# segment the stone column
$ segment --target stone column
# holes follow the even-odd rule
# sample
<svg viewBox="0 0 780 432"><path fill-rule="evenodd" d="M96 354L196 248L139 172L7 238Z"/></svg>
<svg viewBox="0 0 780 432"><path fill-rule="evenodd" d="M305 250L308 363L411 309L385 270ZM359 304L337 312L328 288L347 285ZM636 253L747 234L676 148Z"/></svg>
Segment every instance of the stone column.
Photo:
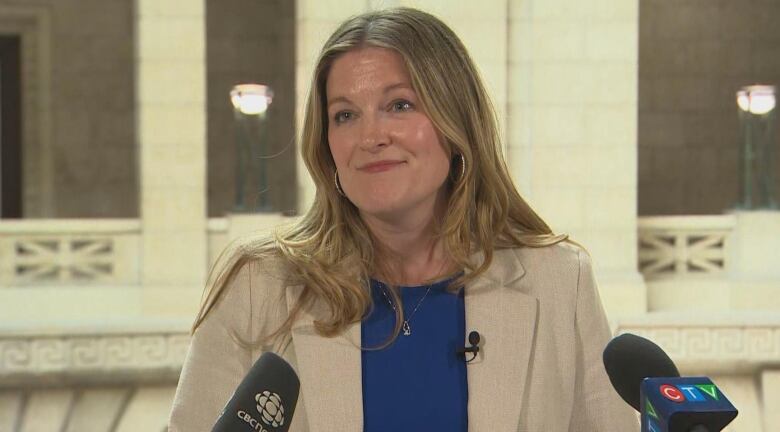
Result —
<svg viewBox="0 0 780 432"><path fill-rule="evenodd" d="M509 2L508 85L508 161L515 180L523 195L556 232L565 232L587 247L591 253L604 304L610 315L642 313L647 309L644 282L637 270L637 133L638 0L610 2L604 0L585 2L574 0L525 0L521 2Z"/></svg>
<svg viewBox="0 0 780 432"><path fill-rule="evenodd" d="M727 258L728 280L731 287L731 308L741 310L757 310L780 311L780 298L777 294L780 283L780 266L776 251L777 247L776 240L780 232L780 212L775 210L755 210L751 211L732 211L735 218L735 228L726 244Z"/></svg>
<svg viewBox="0 0 780 432"><path fill-rule="evenodd" d="M137 134L139 150L140 205L142 224L141 256L144 312L149 313L183 313L190 316L199 296L191 293L202 291L207 267L206 192L205 78L206 74L205 49L205 2L201 0L179 0L173 1L137 0L135 5Z"/></svg>

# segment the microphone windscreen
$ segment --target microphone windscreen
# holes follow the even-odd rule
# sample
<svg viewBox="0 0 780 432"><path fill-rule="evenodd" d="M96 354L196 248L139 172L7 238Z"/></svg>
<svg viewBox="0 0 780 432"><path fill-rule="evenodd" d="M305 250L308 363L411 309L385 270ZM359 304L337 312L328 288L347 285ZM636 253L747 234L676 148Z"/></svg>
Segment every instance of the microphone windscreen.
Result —
<svg viewBox="0 0 780 432"><path fill-rule="evenodd" d="M283 359L274 353L266 352L257 360L236 390L233 396L223 410L211 432L228 432L268 430L276 432L288 431L298 399L300 387L300 383L297 375L291 366Z"/></svg>
<svg viewBox="0 0 780 432"><path fill-rule="evenodd" d="M603 360L606 371L613 386L619 395L631 406L640 412L640 386L644 378L651 377L680 377L679 371L673 362L661 348L650 340L628 333L615 337L605 348L603 354Z"/></svg>

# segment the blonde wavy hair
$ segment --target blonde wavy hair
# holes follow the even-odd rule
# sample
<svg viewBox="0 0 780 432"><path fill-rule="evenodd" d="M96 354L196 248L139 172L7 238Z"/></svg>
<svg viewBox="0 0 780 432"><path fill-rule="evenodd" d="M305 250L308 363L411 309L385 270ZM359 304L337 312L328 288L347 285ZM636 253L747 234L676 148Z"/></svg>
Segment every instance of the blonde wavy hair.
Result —
<svg viewBox="0 0 780 432"><path fill-rule="evenodd" d="M423 109L444 141L445 150L453 157L452 172L447 184L447 210L435 228L435 240L442 242L449 259L466 271L449 285L451 289L467 284L490 267L495 250L504 248L541 247L567 240L567 234L554 235L549 227L521 197L511 179L501 151L496 114L476 68L462 43L449 27L436 17L419 10L402 7L369 12L346 19L328 39L318 57L307 102L300 141L302 156L316 187L314 202L303 217L292 226L279 229L274 235L248 239L223 252L224 264L212 266L201 309L193 326L193 331L200 325L228 283L243 265L252 260L281 259L292 284L303 284L303 293L282 326L266 337L271 338L289 331L301 309L316 300L326 303L331 313L315 320L316 331L323 336L334 336L365 317L372 307L368 279L392 274L381 254L385 249L379 244L359 215L358 209L337 191L334 184L335 164L329 149L326 83L331 65L341 54L366 46L392 49L402 56ZM403 311L396 289L390 289L396 306L396 327L388 342L399 334ZM474 264L470 257L480 251L485 258Z"/></svg>

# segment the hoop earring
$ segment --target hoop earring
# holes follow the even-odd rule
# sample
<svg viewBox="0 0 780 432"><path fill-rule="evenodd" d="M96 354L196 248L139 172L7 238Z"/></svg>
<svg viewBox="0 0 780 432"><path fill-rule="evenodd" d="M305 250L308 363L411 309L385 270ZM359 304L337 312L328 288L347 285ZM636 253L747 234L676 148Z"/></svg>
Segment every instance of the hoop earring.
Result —
<svg viewBox="0 0 780 432"><path fill-rule="evenodd" d="M460 177L455 177L454 170L450 171L450 180L452 183L456 183L465 179L466 177L466 159L463 155L463 152L454 158L453 157L451 164L454 165L457 157L460 156Z"/></svg>
<svg viewBox="0 0 780 432"><path fill-rule="evenodd" d="M340 196L347 198L341 187L339 182L337 170L334 170L334 179L335 187Z"/></svg>

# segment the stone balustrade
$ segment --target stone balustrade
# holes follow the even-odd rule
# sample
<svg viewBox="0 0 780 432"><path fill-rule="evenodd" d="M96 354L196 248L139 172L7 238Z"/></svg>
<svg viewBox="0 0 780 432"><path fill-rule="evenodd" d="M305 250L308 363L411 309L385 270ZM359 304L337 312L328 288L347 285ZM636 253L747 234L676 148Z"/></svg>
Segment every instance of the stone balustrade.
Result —
<svg viewBox="0 0 780 432"><path fill-rule="evenodd" d="M0 220L0 288L46 286L138 286L141 282L140 246L141 236L141 219L25 219L25 220ZM224 218L212 218L207 221L208 255L209 263L214 263L220 253L236 235L236 220L256 219L252 215ZM285 221L284 216L272 215L274 222ZM260 226L267 229L265 222L268 216L258 216L263 222ZM251 229L244 226L243 232Z"/></svg>
<svg viewBox="0 0 780 432"><path fill-rule="evenodd" d="M136 321L67 324L39 327L3 324L0 328L0 431L42 431L46 430L79 431L86 430L119 432L164 431L179 374L189 345L189 322L169 320L165 321L144 319Z"/></svg>
<svg viewBox="0 0 780 432"><path fill-rule="evenodd" d="M3 220L0 225L0 288L7 287L53 285L139 285L139 254L141 230L141 221L134 219L53 219L49 220L30 219L26 220Z"/></svg>
<svg viewBox="0 0 780 432"><path fill-rule="evenodd" d="M0 287L40 285L136 285L140 282L139 251L142 221L135 219L95 219L55 220L34 219L36 220L2 221L0 227ZM638 222L639 254L639 269L648 281L672 278L722 277L728 268L728 241L736 221L732 215L707 216L641 217ZM229 218L214 218L207 220L209 261L213 263L221 250L229 243L231 226Z"/></svg>
<svg viewBox="0 0 780 432"><path fill-rule="evenodd" d="M638 218L639 260L639 269L647 281L667 278L710 277L722 277L727 270L728 241L736 223L734 215L707 215L703 216L677 216L643 217Z"/></svg>

